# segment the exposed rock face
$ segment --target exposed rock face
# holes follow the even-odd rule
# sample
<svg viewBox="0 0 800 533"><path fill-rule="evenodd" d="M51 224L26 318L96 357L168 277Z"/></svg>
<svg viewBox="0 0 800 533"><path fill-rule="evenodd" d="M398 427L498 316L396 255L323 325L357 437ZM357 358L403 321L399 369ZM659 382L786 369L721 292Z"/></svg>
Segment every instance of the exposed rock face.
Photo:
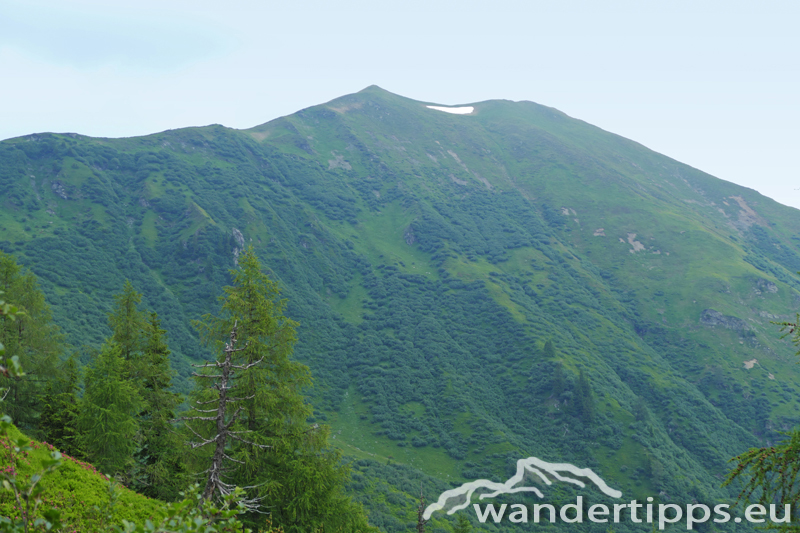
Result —
<svg viewBox="0 0 800 533"><path fill-rule="evenodd" d="M233 252L234 260L234 264L238 267L238 257L241 252L244 251L244 243L245 243L243 235L238 229L234 228L232 230L233 236L238 245L236 248L235 246Z"/></svg>
<svg viewBox="0 0 800 533"><path fill-rule="evenodd" d="M332 152L334 159L328 161L329 166L329 170L340 168L346 170L352 170L352 166L348 162L344 160L344 155L338 155L336 152Z"/></svg>
<svg viewBox="0 0 800 533"><path fill-rule="evenodd" d="M233 228L232 231L234 238L239 246L239 248L243 248L245 243L243 235L237 228Z"/></svg>
<svg viewBox="0 0 800 533"><path fill-rule="evenodd" d="M416 238L412 227L409 225L406 229L404 233L404 239L407 245L412 245L416 240Z"/></svg>
<svg viewBox="0 0 800 533"><path fill-rule="evenodd" d="M713 309L706 309L701 314L700 323L707 326L722 326L728 329L739 331L744 331L749 329L745 321L733 316L727 316Z"/></svg>
<svg viewBox="0 0 800 533"><path fill-rule="evenodd" d="M628 244L632 245L632 249L628 252L634 253L645 250L645 246L640 242L635 239L637 235L636 233L628 233L627 236L628 240Z"/></svg>
<svg viewBox="0 0 800 533"><path fill-rule="evenodd" d="M745 201L741 196L730 196L730 198L736 201L739 205L741 209L738 218L738 224L743 230L755 224L763 226L768 225L768 222L755 212Z"/></svg>
<svg viewBox="0 0 800 533"><path fill-rule="evenodd" d="M68 199L65 189L63 185L60 181L54 181L51 186L54 193L63 199Z"/></svg>
<svg viewBox="0 0 800 533"><path fill-rule="evenodd" d="M453 182L458 184L459 185L467 185L467 181L456 178L453 174L450 174L450 177Z"/></svg>
<svg viewBox="0 0 800 533"><path fill-rule="evenodd" d="M776 293L778 292L778 287L772 282L765 279L758 279L756 284L759 291L763 292Z"/></svg>

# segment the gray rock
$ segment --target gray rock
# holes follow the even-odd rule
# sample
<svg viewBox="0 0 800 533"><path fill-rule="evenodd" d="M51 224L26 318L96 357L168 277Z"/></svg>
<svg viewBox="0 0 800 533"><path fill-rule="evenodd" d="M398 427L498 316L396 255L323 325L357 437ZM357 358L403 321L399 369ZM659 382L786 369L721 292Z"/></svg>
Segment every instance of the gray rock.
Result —
<svg viewBox="0 0 800 533"><path fill-rule="evenodd" d="M772 282L761 278L757 280L757 286L759 290L763 292L776 293L778 292L778 287Z"/></svg>
<svg viewBox="0 0 800 533"><path fill-rule="evenodd" d="M749 329L749 328L745 321L736 317L723 315L723 314L713 309L706 309L701 314L700 323L707 326L722 326L728 329L739 331L744 331Z"/></svg>

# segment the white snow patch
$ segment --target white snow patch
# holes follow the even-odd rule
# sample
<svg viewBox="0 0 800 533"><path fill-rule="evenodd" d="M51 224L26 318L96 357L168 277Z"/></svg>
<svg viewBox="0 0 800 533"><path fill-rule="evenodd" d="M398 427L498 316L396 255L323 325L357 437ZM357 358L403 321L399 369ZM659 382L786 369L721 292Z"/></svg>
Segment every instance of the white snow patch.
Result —
<svg viewBox="0 0 800 533"><path fill-rule="evenodd" d="M474 106L454 107L430 106L430 105L425 107L432 109L458 115L470 114L474 112Z"/></svg>

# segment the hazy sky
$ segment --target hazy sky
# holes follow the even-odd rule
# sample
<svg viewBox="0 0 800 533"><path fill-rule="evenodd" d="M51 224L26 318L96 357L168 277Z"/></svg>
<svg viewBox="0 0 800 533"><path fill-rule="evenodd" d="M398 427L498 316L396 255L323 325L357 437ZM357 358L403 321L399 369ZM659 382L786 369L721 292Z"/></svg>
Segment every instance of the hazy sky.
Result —
<svg viewBox="0 0 800 533"><path fill-rule="evenodd" d="M77 132L94 136L132 136L181 127L217 123L236 128L250 127L374 84L410 98L447 104L471 103L489 99L532 100L619 134L721 178L751 187L785 204L800 207L800 181L796 160L800 151L800 1L604 1L396 1L184 1L180 0L94 1L1 0L0 7L0 139L42 131Z"/></svg>

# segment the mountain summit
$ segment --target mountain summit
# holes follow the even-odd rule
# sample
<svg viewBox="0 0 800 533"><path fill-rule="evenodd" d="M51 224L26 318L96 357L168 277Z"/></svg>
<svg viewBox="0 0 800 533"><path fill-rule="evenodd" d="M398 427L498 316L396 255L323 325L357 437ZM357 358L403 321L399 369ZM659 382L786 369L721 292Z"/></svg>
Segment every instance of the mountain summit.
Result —
<svg viewBox="0 0 800 533"><path fill-rule="evenodd" d="M300 321L297 354L316 374L318 417L332 425L337 442L375 482L404 488L402 464L440 482L509 478L519 456L585 465L629 496L662 494L662 499L712 500L730 496L719 485L729 459L753 445L774 441L798 421L798 378L792 346L781 340L773 323L793 316L800 306L800 214L753 191L728 183L548 107L533 103L496 100L453 106L410 100L374 86L244 131L215 126L174 130L138 138L97 139L65 134L37 134L0 142L0 249L14 254L38 275L56 318L75 346L98 345L107 334L105 313L126 277L145 295L145 305L162 316L185 387L190 361L206 356L188 322L213 309L241 250L252 245L289 300L287 315ZM373 507L389 529L400 529L386 511ZM473 107L470 113L456 114L429 107ZM394 463L376 478L374 461Z"/></svg>

